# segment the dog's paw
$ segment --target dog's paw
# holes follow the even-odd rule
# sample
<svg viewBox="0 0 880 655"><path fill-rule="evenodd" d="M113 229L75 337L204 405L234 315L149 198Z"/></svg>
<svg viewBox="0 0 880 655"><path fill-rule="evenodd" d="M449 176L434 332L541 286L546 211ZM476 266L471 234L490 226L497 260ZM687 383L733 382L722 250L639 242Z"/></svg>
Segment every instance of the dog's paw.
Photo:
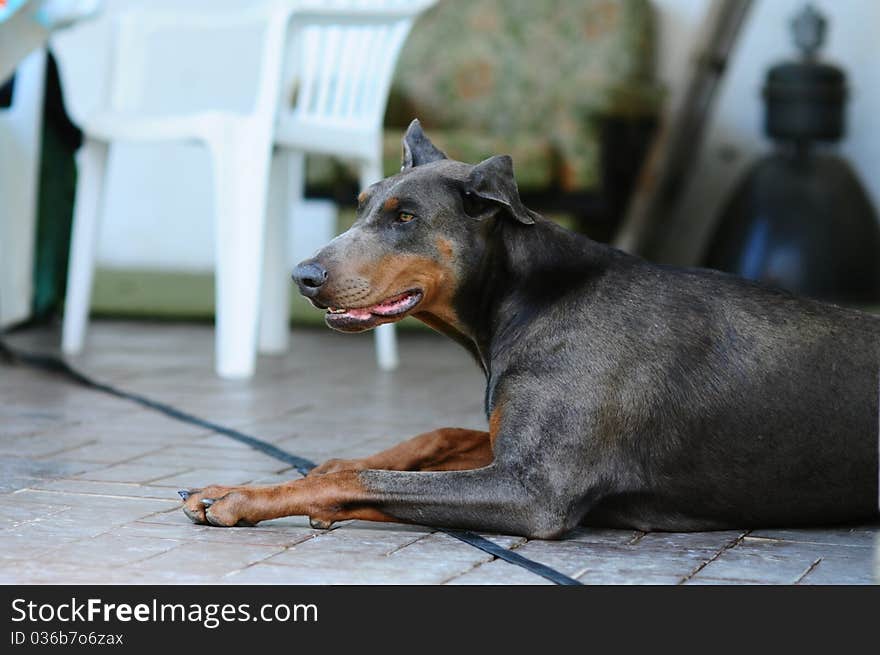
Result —
<svg viewBox="0 0 880 655"><path fill-rule="evenodd" d="M239 487L229 487L217 485L212 485L201 489L191 489L177 491L183 501L183 512L191 521L197 524L208 524L219 527L249 527L256 524L244 517L248 504L247 491Z"/></svg>
<svg viewBox="0 0 880 655"><path fill-rule="evenodd" d="M318 476L341 471L360 470L365 470L367 467L363 460L353 459L330 459L309 471L308 476Z"/></svg>

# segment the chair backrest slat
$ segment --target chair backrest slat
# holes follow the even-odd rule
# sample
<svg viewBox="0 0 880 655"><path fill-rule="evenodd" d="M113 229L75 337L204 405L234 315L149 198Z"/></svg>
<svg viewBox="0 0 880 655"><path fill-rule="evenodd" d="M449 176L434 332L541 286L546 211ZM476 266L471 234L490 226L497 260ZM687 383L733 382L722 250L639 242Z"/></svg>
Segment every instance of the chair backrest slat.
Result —
<svg viewBox="0 0 880 655"><path fill-rule="evenodd" d="M282 105L280 112L290 116L328 124L366 127L381 124L393 72L399 52L417 14L432 4L432 0L417 2L403 2L399 0L338 0L323 7L302 6L292 14L290 36L297 45L287 53L292 59L285 68L286 75L293 79L284 79L283 88L297 90L295 101L290 105Z"/></svg>

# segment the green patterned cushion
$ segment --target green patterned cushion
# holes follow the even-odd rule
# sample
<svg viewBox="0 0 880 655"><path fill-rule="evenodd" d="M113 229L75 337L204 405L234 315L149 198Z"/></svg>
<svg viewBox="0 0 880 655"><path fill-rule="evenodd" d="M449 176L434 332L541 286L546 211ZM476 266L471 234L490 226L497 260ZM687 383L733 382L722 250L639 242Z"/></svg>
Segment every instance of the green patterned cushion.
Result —
<svg viewBox="0 0 880 655"><path fill-rule="evenodd" d="M661 95L653 79L654 53L653 14L648 0L442 0L419 18L399 58L386 114L385 173L399 171L401 134L413 116L419 118L431 138L453 158L475 163L494 154L504 153L513 156L520 187L537 190L555 185L565 190L589 190L600 184L597 117L654 113ZM317 162L310 166L310 181L328 175L333 169Z"/></svg>
<svg viewBox="0 0 880 655"><path fill-rule="evenodd" d="M465 161L477 161L500 151L513 155L523 186L543 185L549 176L564 189L585 189L597 185L598 138L592 119L601 116L654 111L659 94L653 81L653 16L648 0L442 0L417 21L399 59L386 124L403 127L413 115L419 117L429 134L453 156L468 152ZM532 170L533 166L545 167L543 172Z"/></svg>

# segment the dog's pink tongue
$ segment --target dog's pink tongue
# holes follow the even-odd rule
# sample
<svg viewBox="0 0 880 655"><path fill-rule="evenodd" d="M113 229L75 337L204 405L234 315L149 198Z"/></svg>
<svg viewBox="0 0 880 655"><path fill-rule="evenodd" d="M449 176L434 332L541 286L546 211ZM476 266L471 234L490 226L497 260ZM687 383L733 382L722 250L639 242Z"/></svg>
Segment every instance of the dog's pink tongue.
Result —
<svg viewBox="0 0 880 655"><path fill-rule="evenodd" d="M358 320L366 320L370 318L374 315L384 316L393 315L398 313L405 309L412 300L412 295L408 292L386 300L378 304L368 307L352 309L348 309L344 314Z"/></svg>
<svg viewBox="0 0 880 655"><path fill-rule="evenodd" d="M370 308L370 311L375 314L383 315L396 313L402 310L410 301L410 293L404 293L394 298L388 299L377 305Z"/></svg>
<svg viewBox="0 0 880 655"><path fill-rule="evenodd" d="M369 319L371 316L371 308L360 308L358 309L352 309L347 311L346 314L356 319L363 320Z"/></svg>

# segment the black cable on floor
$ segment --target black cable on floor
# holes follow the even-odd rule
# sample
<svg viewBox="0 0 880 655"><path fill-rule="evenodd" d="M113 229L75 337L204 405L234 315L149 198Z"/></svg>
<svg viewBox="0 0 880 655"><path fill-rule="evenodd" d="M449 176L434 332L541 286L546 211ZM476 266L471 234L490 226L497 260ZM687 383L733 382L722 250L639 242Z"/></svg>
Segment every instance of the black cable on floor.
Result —
<svg viewBox="0 0 880 655"><path fill-rule="evenodd" d="M207 429L224 435L291 466L304 476L317 465L309 460L287 452L267 442L237 430L211 422L169 405L111 385L99 382L75 369L59 357L22 351L11 347L0 340L0 357L10 364L19 363L64 377L82 386L130 401L179 421ZM501 546L473 532L440 528L442 532L498 558L529 571L559 585L581 585L582 583L547 566L529 559Z"/></svg>

